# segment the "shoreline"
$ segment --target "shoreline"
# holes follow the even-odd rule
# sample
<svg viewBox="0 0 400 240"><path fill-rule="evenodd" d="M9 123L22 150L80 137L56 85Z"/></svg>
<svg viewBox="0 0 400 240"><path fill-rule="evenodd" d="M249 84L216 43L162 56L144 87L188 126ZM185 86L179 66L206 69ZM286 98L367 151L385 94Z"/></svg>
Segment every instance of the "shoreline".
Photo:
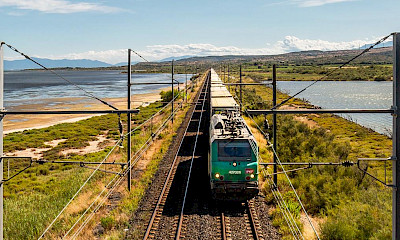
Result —
<svg viewBox="0 0 400 240"><path fill-rule="evenodd" d="M78 114L60 115L50 114L48 115L9 115L4 117L4 129L3 133L4 135L15 132L20 132L26 130L37 129L44 128L63 123L71 123L97 116L102 114ZM55 110L103 110L108 109L108 107L96 100L82 97L83 98L58 98L36 99L27 104L9 107L7 110ZM160 92L171 89L169 88L156 89L148 93L132 95L132 108L137 108L144 104L150 103L161 100ZM127 100L125 96L124 98L105 98L103 99L119 109L127 109Z"/></svg>

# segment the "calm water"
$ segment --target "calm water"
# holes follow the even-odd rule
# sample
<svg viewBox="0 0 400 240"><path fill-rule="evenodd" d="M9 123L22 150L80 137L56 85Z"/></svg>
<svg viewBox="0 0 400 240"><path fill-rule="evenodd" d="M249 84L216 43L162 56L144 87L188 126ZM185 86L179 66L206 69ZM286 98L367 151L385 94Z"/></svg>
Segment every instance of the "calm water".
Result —
<svg viewBox="0 0 400 240"><path fill-rule="evenodd" d="M318 82L296 97L309 101L311 104L319 106L326 109L336 109L340 108L351 109L371 109L390 108L392 105L392 82L355 81L344 81L340 82L327 81L323 82ZM369 128L373 129L379 133L390 134L392 129L392 116L389 114L343 114L342 116ZM277 85L278 89L289 94L294 94L310 84L310 81L278 81Z"/></svg>
<svg viewBox="0 0 400 240"><path fill-rule="evenodd" d="M42 99L68 97L83 97L85 93L51 73L43 71L19 71L17 72L5 72L5 83L4 90L6 107L11 106L26 104L28 100L38 102ZM84 89L91 92L98 97L104 98L127 97L127 73L123 74L119 71L56 71L62 76L80 86ZM132 74L132 83L139 82L165 82L169 83L171 80L171 74ZM136 85L132 86L132 94L148 93L156 89L164 88L171 85ZM183 74L175 74L176 81L184 82L186 76ZM191 75L189 73L186 78L190 79Z"/></svg>

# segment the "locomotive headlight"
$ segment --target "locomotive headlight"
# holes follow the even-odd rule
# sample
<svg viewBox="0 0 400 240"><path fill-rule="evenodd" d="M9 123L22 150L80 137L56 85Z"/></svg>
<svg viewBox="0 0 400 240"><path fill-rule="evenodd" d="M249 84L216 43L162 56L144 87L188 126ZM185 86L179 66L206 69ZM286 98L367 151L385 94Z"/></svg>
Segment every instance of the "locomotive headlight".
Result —
<svg viewBox="0 0 400 240"><path fill-rule="evenodd" d="M238 165L236 164L238 163L234 162L231 164L235 167Z"/></svg>
<svg viewBox="0 0 400 240"><path fill-rule="evenodd" d="M253 178L256 176L253 174L251 174L250 177Z"/></svg>
<svg viewBox="0 0 400 240"><path fill-rule="evenodd" d="M220 176L219 172L218 174L217 172L215 175L215 178L219 178Z"/></svg>

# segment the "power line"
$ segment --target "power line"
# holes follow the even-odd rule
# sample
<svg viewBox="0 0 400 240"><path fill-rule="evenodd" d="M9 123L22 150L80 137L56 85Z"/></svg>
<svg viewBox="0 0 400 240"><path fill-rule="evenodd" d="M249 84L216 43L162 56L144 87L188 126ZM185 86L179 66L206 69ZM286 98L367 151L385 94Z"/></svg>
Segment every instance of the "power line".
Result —
<svg viewBox="0 0 400 240"><path fill-rule="evenodd" d="M127 169L121 171L106 185L109 186L119 175L120 177L114 184L96 207L73 235L70 239L75 239L83 229L98 210L104 203L108 197L116 188L121 182L123 178L133 166L137 165L136 164L143 155L150 145L151 141L157 136L158 136L165 127L172 117L180 108L178 107L174 112L170 114L155 132L155 135L150 136L146 142L137 151L128 162L131 163L135 155L136 157L132 164L129 164ZM83 217L93 205L96 200L95 199L92 203L75 223L64 236L64 238L69 234L76 225ZM168 105L173 103L172 99L168 104L159 111L153 115L143 123L141 125L147 122L156 115L165 109ZM96 198L96 199L104 193L104 189ZM180 93L174 98L174 100L179 97ZM132 132L138 129L138 127L131 131ZM184 103L182 102L179 104L181 105ZM126 135L131 133L127 133ZM107 189L108 187L104 188Z"/></svg>
<svg viewBox="0 0 400 240"><path fill-rule="evenodd" d="M320 239L318 234L307 212L292 183L288 175L287 174L285 169L281 162L277 153L273 145L269 140L268 135L264 135L266 134L262 131L263 134L267 141L267 142L273 151L273 153L276 157L277 162L279 163L288 181L290 186L295 194L296 197L299 203L307 218L307 219L313 230L318 239L319 240ZM245 110L248 115L253 122L257 127L258 129L262 129L261 128L255 121L251 116L251 115L247 113L247 110ZM240 101L236 95L234 96L242 107L243 110L243 105Z"/></svg>
<svg viewBox="0 0 400 240"><path fill-rule="evenodd" d="M129 50L134 53L142 59L147 62L150 62L148 60L143 57L135 51L131 49Z"/></svg>
<svg viewBox="0 0 400 240"><path fill-rule="evenodd" d="M325 75L307 86L293 95L284 100L278 104L272 107L272 109L275 109L279 107L295 97L303 92L318 82L326 78L350 63L359 57L368 52L373 48L383 42L391 36L394 34L392 33L382 38L378 41L372 45L368 48L367 48L360 53L344 63L339 66L339 67L332 70Z"/></svg>
<svg viewBox="0 0 400 240"><path fill-rule="evenodd" d="M19 51L19 50L12 46L4 42L0 43L3 44L4 44L9 48L15 52L21 55L26 58L26 59L31 61L44 69L51 72L52 73L65 81L71 84L80 90L84 92L85 92L86 96L97 100L111 108L115 110L117 110L119 109L115 107L109 103L104 100L103 100L96 96L92 93L84 89L75 83L62 76L53 70L46 67L30 57L24 53Z"/></svg>
<svg viewBox="0 0 400 240"><path fill-rule="evenodd" d="M44 236L53 225L55 222L61 215L81 191L83 188L89 181L94 175L101 166L103 162L107 161L106 160L118 145L122 140L123 139L119 139L109 152L100 163L96 168L85 181L78 190L68 202L55 218L49 225L41 235L38 239L42 239Z"/></svg>
<svg viewBox="0 0 400 240"><path fill-rule="evenodd" d="M73 235L70 239L75 239L87 224L97 211L104 203L108 197L116 188L121 182L124 177L133 166L135 166L138 161L143 155L150 145L150 143L155 136L150 136L146 142L142 146L133 156L136 156L136 158L131 165L127 169L119 171L119 174L114 177L107 185L108 186L119 176L121 177L116 180L114 184L110 189L108 193L104 196L100 202L94 209L90 214L79 227L77 231ZM93 205L98 198L103 194L106 187L96 198L92 203L70 229L64 236L65 238L69 234L79 221L80 221ZM162 130L166 127L166 123L170 122L172 115L171 113L168 117L161 125L156 131L156 136L159 135ZM178 107L174 112L175 114L179 109ZM132 162L133 157L128 161Z"/></svg>
<svg viewBox="0 0 400 240"><path fill-rule="evenodd" d="M71 199L69 201L49 225L38 239L42 239L44 236L50 229L61 215L76 197L83 188L99 169L101 166L108 158L117 146L122 142L123 138L137 130L150 120L152 118L156 115L161 112L173 102L171 101L156 113L154 114L148 119L131 131L131 132L127 133L120 138L115 144L105 157L98 165L91 174L81 186ZM127 173L127 169L122 169L121 171L117 173L107 186L113 182L119 175L120 179L122 179L126 174ZM86 213L93 205L93 202L77 221L74 225L73 228L77 223ZM170 116L164 123L157 131L162 131L160 130L165 124L165 122L169 122ZM175 98L179 98L179 94L175 97ZM66 235L73 229L71 228ZM99 196L105 191L103 190L100 194ZM179 109L178 107L176 111L180 110ZM142 146L141 150L144 147ZM148 141L144 144L148 143ZM98 198L97 196L96 201ZM131 161L130 159L129 162Z"/></svg>

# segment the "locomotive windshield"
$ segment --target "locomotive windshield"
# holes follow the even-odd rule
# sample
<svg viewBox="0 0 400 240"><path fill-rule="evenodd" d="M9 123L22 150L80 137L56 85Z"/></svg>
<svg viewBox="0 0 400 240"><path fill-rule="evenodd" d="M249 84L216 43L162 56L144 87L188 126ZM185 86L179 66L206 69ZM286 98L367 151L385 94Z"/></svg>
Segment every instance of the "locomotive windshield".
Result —
<svg viewBox="0 0 400 240"><path fill-rule="evenodd" d="M218 159L221 160L235 160L250 161L251 159L251 147L248 141L246 140L238 140L234 139L236 140L227 140L219 141L218 144Z"/></svg>

